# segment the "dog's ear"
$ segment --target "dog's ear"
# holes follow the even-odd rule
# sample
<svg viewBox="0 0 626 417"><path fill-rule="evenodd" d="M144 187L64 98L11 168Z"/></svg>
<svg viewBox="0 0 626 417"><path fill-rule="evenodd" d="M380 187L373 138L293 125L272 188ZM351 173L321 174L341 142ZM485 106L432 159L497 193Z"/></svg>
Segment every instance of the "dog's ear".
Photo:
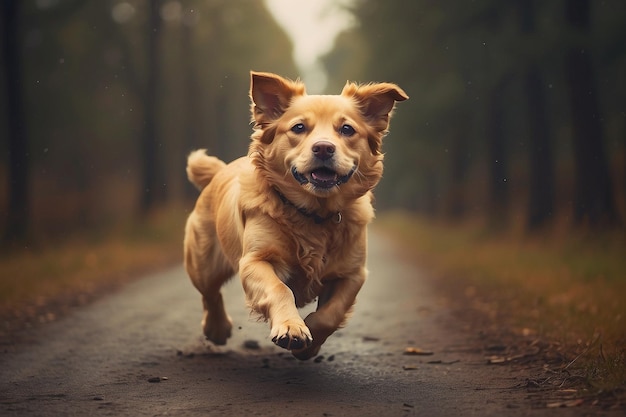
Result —
<svg viewBox="0 0 626 417"><path fill-rule="evenodd" d="M252 102L251 106L253 121L256 125L262 127L275 120L283 114L289 105L294 96L305 94L305 87L303 83L296 81L292 81L271 73L255 72L251 72L251 80L250 97Z"/></svg>
<svg viewBox="0 0 626 417"><path fill-rule="evenodd" d="M369 124L378 132L384 132L388 128L390 116L396 102L407 100L409 97L401 88L394 84L390 83L375 83L363 85L359 85L348 82L343 89L341 95L351 97L358 103L364 116Z"/></svg>

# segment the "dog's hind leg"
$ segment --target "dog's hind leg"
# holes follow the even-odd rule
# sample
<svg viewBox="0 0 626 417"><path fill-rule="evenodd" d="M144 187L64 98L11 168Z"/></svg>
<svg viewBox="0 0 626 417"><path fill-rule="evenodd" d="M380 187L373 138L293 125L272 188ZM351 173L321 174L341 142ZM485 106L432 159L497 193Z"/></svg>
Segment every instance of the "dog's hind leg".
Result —
<svg viewBox="0 0 626 417"><path fill-rule="evenodd" d="M224 345L231 335L232 321L226 312L220 287L233 276L234 271L225 258L214 234L208 233L204 229L203 233L196 233L192 214L188 222L185 237L185 267L193 284L202 295L204 313L201 324L205 337L217 345Z"/></svg>
<svg viewBox="0 0 626 417"><path fill-rule="evenodd" d="M229 268L225 268L210 270L205 267L193 272L188 271L194 284L202 295L203 312L203 316L201 324L203 332L207 339L218 345L224 345L231 335L232 321L226 312L222 295L220 289L223 284L233 275L233 271Z"/></svg>
<svg viewBox="0 0 626 417"><path fill-rule="evenodd" d="M207 295L203 294L202 299L204 311L201 324L205 337L217 345L225 345L227 340L231 335L232 325L232 321L226 312L225 309L221 292L218 290Z"/></svg>

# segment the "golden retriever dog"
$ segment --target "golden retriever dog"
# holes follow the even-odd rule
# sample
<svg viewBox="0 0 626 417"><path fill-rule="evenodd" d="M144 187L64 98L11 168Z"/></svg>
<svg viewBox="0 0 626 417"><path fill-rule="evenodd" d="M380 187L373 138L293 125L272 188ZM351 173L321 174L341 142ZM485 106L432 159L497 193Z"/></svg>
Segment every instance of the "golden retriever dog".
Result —
<svg viewBox="0 0 626 417"><path fill-rule="evenodd" d="M295 357L304 360L316 355L327 338L344 323L366 278L367 224L373 219L372 190L380 180L383 170L382 140L388 128L390 116L396 102L409 98L402 89L392 83L346 84L340 95L306 95L304 84L269 73L252 72L250 94L254 126L248 155L227 164L201 150L193 151L188 158L188 179L202 191L187 221L184 242L184 264L192 282L202 295L204 311L202 326L205 337L217 345L223 345L231 335L232 321L226 312L220 288L233 274L239 274L247 302L252 311L270 323L270 338L277 345L292 352ZM316 300L318 308L303 320L297 309Z"/></svg>

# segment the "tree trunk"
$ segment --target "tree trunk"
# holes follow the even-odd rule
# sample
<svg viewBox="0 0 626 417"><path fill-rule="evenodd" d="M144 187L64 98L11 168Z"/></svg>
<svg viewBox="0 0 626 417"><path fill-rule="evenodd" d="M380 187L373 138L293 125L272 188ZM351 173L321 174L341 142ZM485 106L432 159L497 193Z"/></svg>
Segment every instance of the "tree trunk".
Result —
<svg viewBox="0 0 626 417"><path fill-rule="evenodd" d="M465 106L460 106L454 113L454 119L458 123L452 128L451 135L452 133L449 155L450 153L450 175L451 185L446 210L447 215L453 220L458 220L465 216L468 210L467 201L467 179L470 165L470 161L468 135L470 119Z"/></svg>
<svg viewBox="0 0 626 417"><path fill-rule="evenodd" d="M527 71L524 78L524 82L527 98L530 134L529 143L529 157L530 161L529 184L530 188L529 195L527 227L532 230L536 230L547 224L553 214L554 206L555 182L553 150L553 143L546 111L545 92L544 84L538 68L533 65Z"/></svg>
<svg viewBox="0 0 626 417"><path fill-rule="evenodd" d="M506 83L505 79L495 85L489 93L488 100L486 133L489 176L489 213L491 226L498 228L504 225L508 214L509 203L508 170L508 157L506 149L506 141L504 131L504 111L505 105L503 98Z"/></svg>
<svg viewBox="0 0 626 417"><path fill-rule="evenodd" d="M24 112L22 80L22 64L20 51L18 21L20 0L4 0L2 4L1 14L3 31L2 38L5 69L5 80L7 99L8 147L9 161L8 186L8 213L4 239L9 242L25 240L29 231L30 213L30 167L28 143Z"/></svg>
<svg viewBox="0 0 626 417"><path fill-rule="evenodd" d="M587 225L594 227L616 225L618 221L614 200L613 190L605 148L603 127L600 120L599 108L590 50L576 44L567 52L565 64L566 79L569 87L573 134L573 144L575 171L574 221L576 225ZM590 0L566 0L566 19L570 26L580 35L588 37L590 22Z"/></svg>
<svg viewBox="0 0 626 417"><path fill-rule="evenodd" d="M191 151L197 147L198 127L200 120L199 114L200 106L197 99L199 86L195 71L193 47L193 22L190 17L188 22L183 21L181 43L183 67L185 96L184 97L185 108L184 133L184 157L186 158ZM183 180L183 187L185 199L192 201L196 199L198 195L197 190L189 182L185 170L181 170L179 174Z"/></svg>
<svg viewBox="0 0 626 417"><path fill-rule="evenodd" d="M533 58L523 76L524 89L527 95L527 103L529 122L529 157L530 161L529 184L529 193L527 227L533 231L546 225L552 216L554 208L555 180L553 150L553 142L550 129L550 124L547 116L545 88L540 69ZM534 0L519 0L519 8L520 26L522 34L527 36L535 32L535 20L536 12Z"/></svg>
<svg viewBox="0 0 626 417"><path fill-rule="evenodd" d="M160 14L161 0L150 0L150 13L148 25L149 30L148 43L148 51L147 82L144 92L144 118L143 135L141 145L141 156L143 160L142 177L143 182L141 204L141 210L144 214L154 208L156 204L165 200L165 177L163 173L164 166L160 157L160 142L158 136L157 122L158 118L157 112L158 88L160 73L160 41L162 24Z"/></svg>

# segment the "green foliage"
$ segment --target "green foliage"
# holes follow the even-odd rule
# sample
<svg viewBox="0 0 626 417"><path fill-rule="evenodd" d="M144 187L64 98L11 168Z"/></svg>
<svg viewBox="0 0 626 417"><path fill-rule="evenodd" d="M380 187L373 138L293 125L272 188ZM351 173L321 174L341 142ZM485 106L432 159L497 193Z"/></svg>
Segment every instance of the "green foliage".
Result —
<svg viewBox="0 0 626 417"><path fill-rule="evenodd" d="M91 2L64 0L57 2L22 2L19 33L24 74L24 95L31 166L33 234L65 234L76 228L106 227L136 213L141 192L141 138L144 125L143 98L147 88L148 0L112 0ZM227 160L246 154L251 131L248 94L250 70L273 71L295 78L297 73L291 54L291 42L260 1L249 0L192 0L184 2L161 0L160 72L156 91L158 114L157 127L159 161L168 200L174 201L194 192L185 177L186 154L193 149L203 147ZM6 190L8 155L5 146L0 146L0 209L2 224L7 209ZM0 110L5 110L4 99L6 90L0 82ZM5 144L7 132L2 123L0 143Z"/></svg>
<svg viewBox="0 0 626 417"><path fill-rule="evenodd" d="M619 0L592 3L592 30L588 37L569 29L564 17L565 2L501 2L494 0L463 2L448 0L434 2L425 0L407 1L357 0L352 8L358 24L337 39L335 48L324 60L332 77L330 87L335 91L347 79L396 82L409 94L410 100L400 106L392 122L391 133L385 144L386 154L385 176L377 192L379 207L403 206L427 212L448 213L451 203L463 199L468 212L493 217L486 205L489 160L487 134L493 121L492 103L496 98L505 109L501 141L508 159L506 185L513 205L524 206L529 184L529 115L526 102L526 89L521 82L526 70L532 66L538 66L546 93L547 115L556 149L558 202L571 201L572 171L562 167L572 165L570 103L564 73L564 55L573 45L583 45L580 53L592 52L600 91L602 118L611 155L612 173L623 173L625 156L623 103L626 98L626 86L621 75L626 72L624 23L626 8ZM623 175L614 177L616 196L623 209L626 199ZM524 29L524 13L529 9L535 24ZM556 208L559 213L567 211L570 207L562 204ZM455 178L454 170L461 170L461 178Z"/></svg>
<svg viewBox="0 0 626 417"><path fill-rule="evenodd" d="M623 30L626 8L621 0L592 2L591 32L587 35L569 29L563 12L565 1L534 2L534 29L522 31L522 0L511 2L484 0L468 2L446 1L355 0L351 10L358 24L338 37L334 50L325 57L330 93L338 93L346 81L390 81L398 83L412 98L398 107L386 145L385 175L377 192L379 208L402 206L434 214L495 216L488 208L490 157L488 135L494 125L493 108L504 107L500 138L506 159L504 184L513 201L508 207L525 207L529 185L529 117L522 75L530 66L538 66L546 93L550 135L554 142L557 192L554 216L570 213L576 184L571 139L573 127L563 65L565 53L575 45L593 56L602 122L617 204L623 216L626 205L626 157L624 109L626 98L626 34ZM30 148L33 227L35 234L106 224L135 212L141 193L141 135L145 125L143 103L147 82L148 0L114 0L100 1L62 0L55 2L20 2L19 35L23 62L26 129ZM273 71L295 79L299 75L291 56L293 46L259 0L161 0L162 26L157 127L159 160L169 201L194 195L184 176L184 160L189 150L203 146L227 161L246 153L249 136L249 70ZM0 214L7 212L6 196L9 154L3 145L0 149ZM0 140L6 143L6 100L0 100ZM5 96L6 86L0 83L0 98Z"/></svg>

